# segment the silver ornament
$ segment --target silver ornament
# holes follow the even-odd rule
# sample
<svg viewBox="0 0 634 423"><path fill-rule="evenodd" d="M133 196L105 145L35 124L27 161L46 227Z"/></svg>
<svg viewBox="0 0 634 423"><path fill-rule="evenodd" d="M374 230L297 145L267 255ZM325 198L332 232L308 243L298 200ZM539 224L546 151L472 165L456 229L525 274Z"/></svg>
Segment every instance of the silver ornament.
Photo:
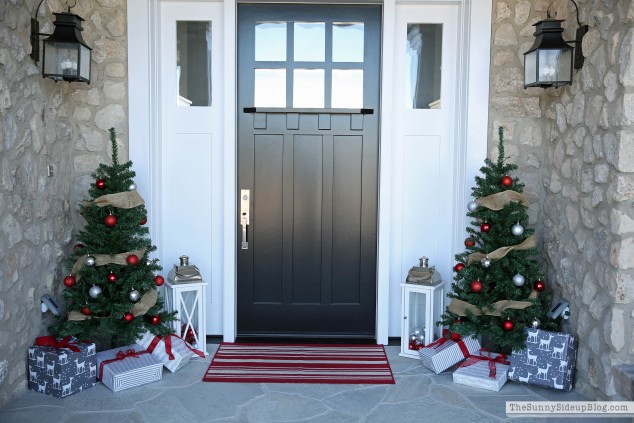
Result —
<svg viewBox="0 0 634 423"><path fill-rule="evenodd" d="M491 261L488 257L484 257L481 261L482 266L486 268L490 267L491 263Z"/></svg>
<svg viewBox="0 0 634 423"><path fill-rule="evenodd" d="M93 285L89 290L89 294L92 298L96 298L100 296L102 294L102 290L99 286Z"/></svg>
<svg viewBox="0 0 634 423"><path fill-rule="evenodd" d="M524 230L524 228L518 223L514 225L513 225L511 230L513 235L515 236L519 236L523 234Z"/></svg>
<svg viewBox="0 0 634 423"><path fill-rule="evenodd" d="M417 340L418 341L424 343L425 341L425 332L423 331L418 335Z"/></svg>
<svg viewBox="0 0 634 423"><path fill-rule="evenodd" d="M411 334L410 337L410 341L416 341L417 339L417 335L413 334Z"/></svg>
<svg viewBox="0 0 634 423"><path fill-rule="evenodd" d="M88 266L94 266L96 262L95 259L95 257L91 255L87 255L85 259L85 265Z"/></svg>
<svg viewBox="0 0 634 423"><path fill-rule="evenodd" d="M468 204L468 210L471 212L473 212L477 210L479 206L478 206L477 202L473 201L469 203Z"/></svg>
<svg viewBox="0 0 634 423"><path fill-rule="evenodd" d="M149 259L148 259L146 263L147 266L149 266L153 265L153 261Z"/></svg>
<svg viewBox="0 0 634 423"><path fill-rule="evenodd" d="M518 273L512 278L514 285L518 287L522 286L525 282L525 277Z"/></svg>
<svg viewBox="0 0 634 423"><path fill-rule="evenodd" d="M129 191L133 191L136 190L137 186L136 188L136 185L133 183L132 182L128 188Z"/></svg>
<svg viewBox="0 0 634 423"><path fill-rule="evenodd" d="M134 302L138 301L140 297L140 293L136 290L132 290L129 295L129 299L133 302Z"/></svg>
<svg viewBox="0 0 634 423"><path fill-rule="evenodd" d="M541 322L536 316L531 323L531 327L536 329L540 327Z"/></svg>

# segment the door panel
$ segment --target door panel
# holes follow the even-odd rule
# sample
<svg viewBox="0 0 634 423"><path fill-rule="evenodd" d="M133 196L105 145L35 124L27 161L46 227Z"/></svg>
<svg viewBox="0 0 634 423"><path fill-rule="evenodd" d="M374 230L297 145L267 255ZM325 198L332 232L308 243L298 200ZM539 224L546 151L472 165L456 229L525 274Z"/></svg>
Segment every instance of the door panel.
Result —
<svg viewBox="0 0 634 423"><path fill-rule="evenodd" d="M381 8L376 6L256 5L239 4L238 12L238 189L251 189L248 249L238 248L238 336L341 336L374 337L376 318L376 245L380 31ZM339 41L346 30L354 32L348 46L361 45L362 51L347 56L335 48L339 62L333 60L333 31ZM322 44L323 52L307 52L305 46ZM337 99L348 94L354 98L347 103ZM238 225L236 232L240 237L243 229ZM295 43L295 35L303 38Z"/></svg>

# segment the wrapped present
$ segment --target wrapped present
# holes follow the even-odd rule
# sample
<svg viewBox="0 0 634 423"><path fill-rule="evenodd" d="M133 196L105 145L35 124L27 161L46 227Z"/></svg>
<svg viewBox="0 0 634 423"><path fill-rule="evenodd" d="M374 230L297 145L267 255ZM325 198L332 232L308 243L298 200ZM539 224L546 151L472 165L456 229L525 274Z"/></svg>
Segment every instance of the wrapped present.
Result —
<svg viewBox="0 0 634 423"><path fill-rule="evenodd" d="M135 341L160 361L170 372L175 372L188 363L195 354L203 358L205 357L204 353L192 347L180 337L172 334L164 337L146 332L143 336Z"/></svg>
<svg viewBox="0 0 634 423"><path fill-rule="evenodd" d="M162 363L151 354L135 343L129 346L104 351L97 354L98 378L110 389L114 392L122 391L126 389L160 380L162 379Z"/></svg>
<svg viewBox="0 0 634 423"><path fill-rule="evenodd" d="M95 344L90 342L80 342L70 336L62 339L50 336L36 337L35 345L28 348L28 371L29 377L28 388L55 397L65 397L91 387L95 385L97 373Z"/></svg>
<svg viewBox="0 0 634 423"><path fill-rule="evenodd" d="M513 352L509 359L510 365L508 376L510 380L566 391L571 391L573 387L573 378L576 359L577 341L575 337L569 334L554 332L533 328L526 328L527 339L524 350Z"/></svg>
<svg viewBox="0 0 634 423"><path fill-rule="evenodd" d="M480 345L479 341L471 336L462 339L459 337L453 337L450 339L444 336L437 340L420 349L418 352L424 366L432 370L437 374L458 363L473 354L476 354L480 349ZM446 331L442 333L445 335Z"/></svg>
<svg viewBox="0 0 634 423"><path fill-rule="evenodd" d="M484 349L481 349L479 355L472 355L462 362L453 374L453 379L454 383L461 384L498 392L507 380L507 375L510 363L507 359L506 355L489 352Z"/></svg>

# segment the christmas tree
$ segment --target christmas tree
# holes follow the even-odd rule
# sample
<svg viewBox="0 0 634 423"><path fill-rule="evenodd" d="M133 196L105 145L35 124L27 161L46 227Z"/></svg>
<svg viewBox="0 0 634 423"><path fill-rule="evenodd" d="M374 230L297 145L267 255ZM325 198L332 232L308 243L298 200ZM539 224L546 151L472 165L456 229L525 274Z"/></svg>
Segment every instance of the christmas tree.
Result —
<svg viewBox="0 0 634 423"><path fill-rule="evenodd" d="M101 164L92 175L96 182L89 190L90 200L80 204L80 212L87 223L77 236L78 242L69 261L70 274L64 278L65 294L69 315L52 330L60 336L72 335L80 339L95 339L110 343L110 347L130 344L147 330L155 334L167 335L172 332L164 323L174 321L174 313L162 312L162 301L156 288L164 283L163 277L154 273L161 270L158 260L148 257L157 248L152 245L147 226L147 211L133 181L135 174L131 169L132 162L119 163L115 130L110 128L110 139L112 150L112 165Z"/></svg>
<svg viewBox="0 0 634 423"><path fill-rule="evenodd" d="M526 338L524 327L541 325L543 329L556 329L556 323L545 316L550 302L540 270L539 256L534 229L528 228L528 200L522 193L525 185L508 175L518 167L505 161L503 130L499 128L498 158L496 164L487 158L481 170L482 176L476 176L476 187L472 188L472 194L475 200L469 203L467 216L474 219L467 228L468 238L464 240L466 251L455 256L453 292L447 295L453 299L438 323L447 327L449 331L463 336L483 334L499 348L523 349Z"/></svg>

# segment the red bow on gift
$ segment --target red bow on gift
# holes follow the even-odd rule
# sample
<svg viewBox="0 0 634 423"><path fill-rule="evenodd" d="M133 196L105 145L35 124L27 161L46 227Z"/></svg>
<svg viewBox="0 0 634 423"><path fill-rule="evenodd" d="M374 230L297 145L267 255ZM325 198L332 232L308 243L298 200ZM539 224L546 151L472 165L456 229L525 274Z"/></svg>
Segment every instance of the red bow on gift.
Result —
<svg viewBox="0 0 634 423"><path fill-rule="evenodd" d="M165 350L170 360L174 360L175 358L172 352L172 347L171 336L182 340L187 348L202 358L206 356L199 350L193 348L182 338L174 334L170 334L164 338L160 335L156 335L146 350L151 353L162 339L165 341Z"/></svg>
<svg viewBox="0 0 634 423"><path fill-rule="evenodd" d="M444 344L449 341L454 341L459 347L464 356L464 357L468 357L470 353L469 353L468 349L461 338L459 334L452 332L449 337L447 337L448 331L447 329L443 329L441 338L427 345L422 348L431 348L438 349Z"/></svg>
<svg viewBox="0 0 634 423"><path fill-rule="evenodd" d="M41 346L52 347L58 349L64 348L69 349L74 352L80 352L80 349L75 345L78 345L77 342L71 342L72 337L68 336L60 340L52 336L44 336L36 338L35 343L37 346Z"/></svg>
<svg viewBox="0 0 634 423"><path fill-rule="evenodd" d="M99 379L102 380L103 370L106 365L116 361L120 361L130 357L138 358L141 355L149 353L145 350L136 353L134 349L129 349L125 351L118 351L114 359L105 360L100 363L99 374Z"/></svg>
<svg viewBox="0 0 634 423"><path fill-rule="evenodd" d="M489 361L489 378L496 378L496 363L498 363L506 365L510 365L510 362L506 360L506 354L498 354L495 358L491 357L491 352L482 347L479 356L471 356L466 359L459 367L467 367L481 361ZM486 356L481 353L486 352L487 354Z"/></svg>

